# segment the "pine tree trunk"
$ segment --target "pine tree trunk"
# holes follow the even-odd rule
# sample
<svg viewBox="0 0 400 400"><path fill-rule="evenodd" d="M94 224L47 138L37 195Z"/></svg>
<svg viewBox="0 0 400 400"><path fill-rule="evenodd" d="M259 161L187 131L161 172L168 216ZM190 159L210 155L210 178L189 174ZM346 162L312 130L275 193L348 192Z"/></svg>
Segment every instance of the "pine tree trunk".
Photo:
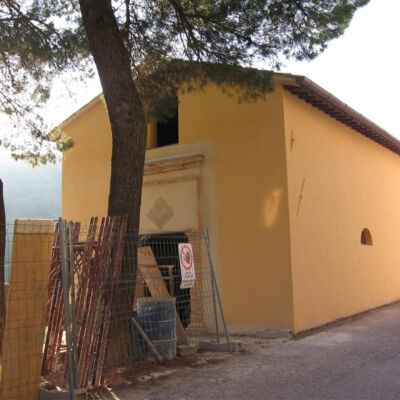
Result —
<svg viewBox="0 0 400 400"><path fill-rule="evenodd" d="M2 351L2 345L5 326L6 314L6 310L5 287L4 285L5 281L4 269L5 257L5 252L6 228L5 209L3 195L3 184L0 178L0 354Z"/></svg>
<svg viewBox="0 0 400 400"><path fill-rule="evenodd" d="M92 54L97 67L103 90L110 120L112 132L112 150L111 177L108 210L110 216L128 214L128 227L132 232L137 232L139 225L139 221L146 138L146 126L143 108L132 77L129 54L123 42L112 8L110 0L80 0L81 11Z"/></svg>
<svg viewBox="0 0 400 400"><path fill-rule="evenodd" d="M111 325L111 339L109 353L112 355L107 364L122 364L129 360L130 328L130 322L133 305L136 275L137 245L145 153L146 137L146 126L143 108L132 77L129 53L123 42L111 5L111 0L80 0L80 4L83 20L91 51L98 70L108 111L112 132L112 147L111 176L108 209L108 216L128 215L128 229L130 233L127 237L122 265L122 274L118 288L118 298L114 304L113 321Z"/></svg>

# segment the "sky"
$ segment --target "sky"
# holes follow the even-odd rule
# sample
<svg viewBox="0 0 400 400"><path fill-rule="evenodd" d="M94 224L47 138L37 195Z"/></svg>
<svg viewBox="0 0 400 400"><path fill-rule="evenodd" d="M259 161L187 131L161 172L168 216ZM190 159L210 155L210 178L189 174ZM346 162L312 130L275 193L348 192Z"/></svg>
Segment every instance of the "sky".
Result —
<svg viewBox="0 0 400 400"><path fill-rule="evenodd" d="M400 13L400 0L371 0L369 4L357 11L349 27L341 37L329 43L327 50L311 62L287 62L282 72L305 75L387 131L400 140L400 127L397 116L399 103L398 98L400 91L400 24L398 20ZM64 91L61 86L54 93L45 114L51 123L58 124L101 92L101 88L98 78L83 83L79 82L71 83L70 88L71 92L75 94L75 98L69 96L66 100Z"/></svg>
<svg viewBox="0 0 400 400"><path fill-rule="evenodd" d="M400 26L398 19L400 12L400 0L371 0L369 4L357 11L349 27L341 37L329 43L327 50L311 62L301 62L287 61L282 71L306 76L333 94L400 140L400 125L397 118L400 88ZM51 125L57 125L67 118L101 92L101 86L98 78L84 81L68 81L69 93L65 92L65 85L61 83L56 85L49 102L43 111L46 121ZM0 155L6 154L0 151Z"/></svg>
<svg viewBox="0 0 400 400"><path fill-rule="evenodd" d="M305 75L387 131L400 140L400 125L398 116L400 103L399 99L400 87L400 0L371 0L368 5L358 10L344 35L330 43L327 50L311 62L289 63L283 71L301 75Z"/></svg>

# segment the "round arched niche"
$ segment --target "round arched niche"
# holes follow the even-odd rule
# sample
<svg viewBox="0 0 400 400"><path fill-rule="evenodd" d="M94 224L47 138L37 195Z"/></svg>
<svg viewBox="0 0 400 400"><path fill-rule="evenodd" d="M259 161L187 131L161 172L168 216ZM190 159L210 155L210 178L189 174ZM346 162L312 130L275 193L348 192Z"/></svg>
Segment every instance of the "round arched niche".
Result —
<svg viewBox="0 0 400 400"><path fill-rule="evenodd" d="M368 228L364 228L361 233L361 244L364 245L372 246L373 244L372 237L370 232Z"/></svg>

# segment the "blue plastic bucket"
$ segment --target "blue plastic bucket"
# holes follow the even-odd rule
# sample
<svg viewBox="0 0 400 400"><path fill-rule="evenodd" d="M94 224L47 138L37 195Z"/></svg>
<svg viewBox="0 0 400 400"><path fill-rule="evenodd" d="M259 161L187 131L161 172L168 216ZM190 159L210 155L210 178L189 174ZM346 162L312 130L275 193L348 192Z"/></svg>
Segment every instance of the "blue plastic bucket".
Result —
<svg viewBox="0 0 400 400"><path fill-rule="evenodd" d="M139 298L137 302L137 314L143 329L162 357L168 359L172 359L176 357L176 314L175 297L158 299L148 298Z"/></svg>

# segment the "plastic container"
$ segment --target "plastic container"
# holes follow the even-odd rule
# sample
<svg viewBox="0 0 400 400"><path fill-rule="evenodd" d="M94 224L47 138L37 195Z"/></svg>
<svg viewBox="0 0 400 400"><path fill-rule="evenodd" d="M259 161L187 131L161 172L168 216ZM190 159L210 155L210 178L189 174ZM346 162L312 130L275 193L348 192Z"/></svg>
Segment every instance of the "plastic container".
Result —
<svg viewBox="0 0 400 400"><path fill-rule="evenodd" d="M172 359L176 357L176 314L175 297L158 299L148 298L139 298L137 301L137 315L144 331L152 342L162 357L168 359Z"/></svg>

